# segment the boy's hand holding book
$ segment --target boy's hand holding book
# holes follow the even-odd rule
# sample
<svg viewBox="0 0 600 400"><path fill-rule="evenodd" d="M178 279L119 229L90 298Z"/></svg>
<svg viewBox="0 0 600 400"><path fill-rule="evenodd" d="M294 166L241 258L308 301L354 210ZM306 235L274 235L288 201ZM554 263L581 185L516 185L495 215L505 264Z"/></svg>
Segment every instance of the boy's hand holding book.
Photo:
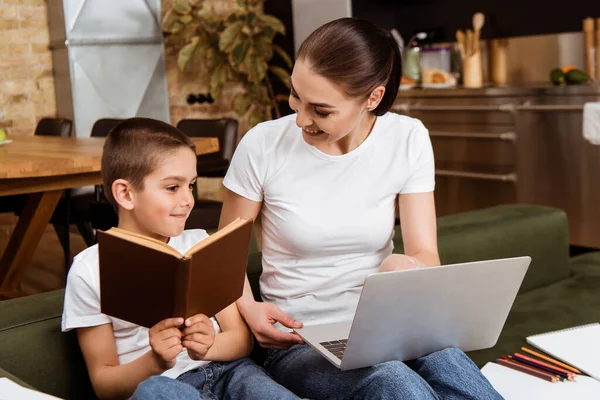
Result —
<svg viewBox="0 0 600 400"><path fill-rule="evenodd" d="M183 347L181 338L183 333L177 328L184 323L183 318L171 318L160 321L149 330L149 339L153 357L161 373L171 368L175 365L177 356L182 350Z"/></svg>
<svg viewBox="0 0 600 400"><path fill-rule="evenodd" d="M208 352L214 343L216 334L211 320L205 314L198 314L189 318L185 322L185 327L182 331L182 344L187 350L189 357L194 360L204 360Z"/></svg>

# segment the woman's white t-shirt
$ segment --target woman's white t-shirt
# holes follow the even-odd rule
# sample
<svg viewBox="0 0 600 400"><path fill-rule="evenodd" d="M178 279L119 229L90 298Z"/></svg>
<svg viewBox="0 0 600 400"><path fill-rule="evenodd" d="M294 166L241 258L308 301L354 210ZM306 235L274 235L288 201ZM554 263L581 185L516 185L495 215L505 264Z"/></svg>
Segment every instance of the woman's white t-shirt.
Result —
<svg viewBox="0 0 600 400"><path fill-rule="evenodd" d="M223 183L230 190L252 201L262 202L262 240L263 272L260 279L262 299L280 307L282 311L307 325L352 320L366 276L377 271L382 261L392 252L396 201L398 194L429 192L434 190L434 158L428 131L419 120L390 113L377 118L369 137L354 150L344 155L331 156L306 143L295 122L296 114L260 124L248 132L239 143Z"/></svg>

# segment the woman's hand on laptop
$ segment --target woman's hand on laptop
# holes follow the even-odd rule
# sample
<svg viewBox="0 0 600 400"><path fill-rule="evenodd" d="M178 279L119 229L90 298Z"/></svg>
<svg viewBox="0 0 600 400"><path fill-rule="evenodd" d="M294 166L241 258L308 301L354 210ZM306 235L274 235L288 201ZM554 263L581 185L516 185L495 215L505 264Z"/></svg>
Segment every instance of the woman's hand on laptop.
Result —
<svg viewBox="0 0 600 400"><path fill-rule="evenodd" d="M283 313L280 308L272 304L265 302L258 302L254 301L250 306L246 306L243 314L248 325L262 347L280 349L287 349L295 344L304 344L303 340L295 333L291 333L283 332L272 325L278 322L289 329L302 328L302 323Z"/></svg>
<svg viewBox="0 0 600 400"><path fill-rule="evenodd" d="M422 263L415 258L401 254L390 254L381 264L378 272L384 272L404 270L414 269L424 267Z"/></svg>

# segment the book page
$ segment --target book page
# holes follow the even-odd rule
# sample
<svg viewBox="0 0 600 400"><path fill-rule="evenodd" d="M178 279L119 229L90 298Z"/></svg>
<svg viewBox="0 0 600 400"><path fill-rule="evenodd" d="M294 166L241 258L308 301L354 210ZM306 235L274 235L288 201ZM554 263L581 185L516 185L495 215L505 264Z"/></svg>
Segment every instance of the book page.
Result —
<svg viewBox="0 0 600 400"><path fill-rule="evenodd" d="M105 233L152 249L181 258L184 256L166 243L153 238L142 235L124 230L116 227L113 227L108 230Z"/></svg>
<svg viewBox="0 0 600 400"><path fill-rule="evenodd" d="M249 220L244 220L240 218L237 218L225 227L199 242L187 251L184 256L189 257L196 252L214 242L220 238L228 234L243 225Z"/></svg>

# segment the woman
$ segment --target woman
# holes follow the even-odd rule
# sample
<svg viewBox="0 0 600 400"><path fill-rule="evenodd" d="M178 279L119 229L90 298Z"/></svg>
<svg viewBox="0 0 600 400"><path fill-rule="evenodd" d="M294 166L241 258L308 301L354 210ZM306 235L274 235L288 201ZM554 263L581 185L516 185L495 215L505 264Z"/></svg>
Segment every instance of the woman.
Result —
<svg viewBox="0 0 600 400"><path fill-rule="evenodd" d="M239 144L224 182L228 191L221 218L222 226L239 217L256 219L260 213L262 222L263 268L260 284L263 303L254 301L248 283L241 299L237 303L240 311L262 346L269 348L265 366L276 380L301 397L317 398L501 398L466 355L457 349L446 349L410 362L392 361L353 371L340 371L302 342L298 335L284 330L311 324L335 322L352 319L364 281L369 273L439 265L434 200L434 158L428 133L420 121L388 112L396 97L401 75L400 55L397 46L388 33L365 21L345 17L324 25L311 34L299 49L291 80L290 106L297 114L261 124L248 132ZM392 255L396 197L400 215L405 255Z"/></svg>

